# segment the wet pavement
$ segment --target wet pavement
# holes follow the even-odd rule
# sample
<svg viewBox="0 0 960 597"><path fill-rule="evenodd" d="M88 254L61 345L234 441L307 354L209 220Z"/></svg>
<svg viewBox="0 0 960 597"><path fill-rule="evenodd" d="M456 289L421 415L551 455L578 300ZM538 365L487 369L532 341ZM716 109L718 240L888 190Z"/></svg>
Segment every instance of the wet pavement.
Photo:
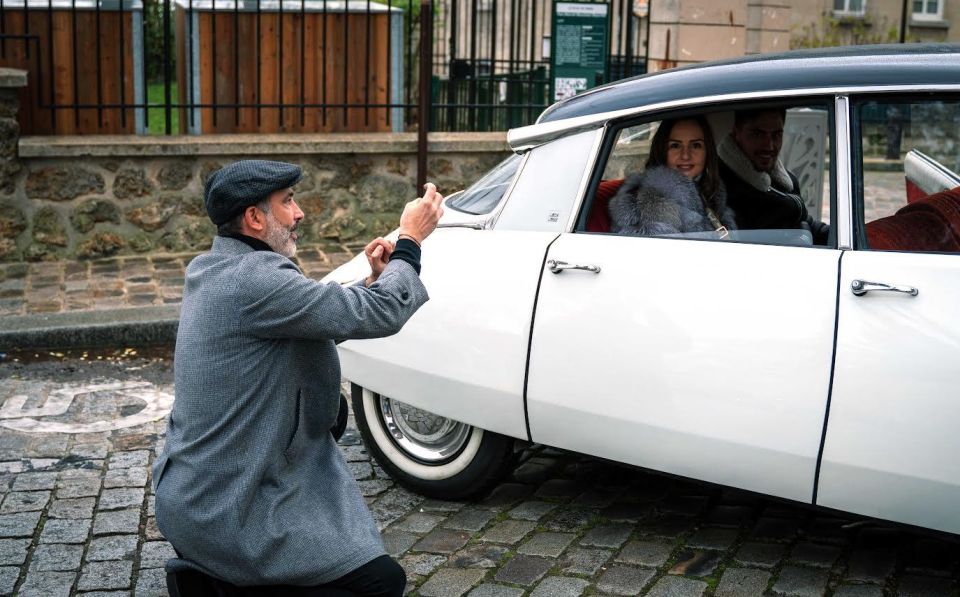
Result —
<svg viewBox="0 0 960 597"><path fill-rule="evenodd" d="M352 420L340 444L381 530L386 546L408 572L410 595L439 596L711 595L720 596L780 595L809 596L956 595L960 540L933 535L834 512L803 507L728 488L676 479L541 446L528 447L510 476L487 495L475 501L453 502L425 499L398 486L367 455ZM162 445L173 376L169 349L6 355L0 362L0 593L26 595L166 595L163 564L174 553L156 527L149 469Z"/></svg>

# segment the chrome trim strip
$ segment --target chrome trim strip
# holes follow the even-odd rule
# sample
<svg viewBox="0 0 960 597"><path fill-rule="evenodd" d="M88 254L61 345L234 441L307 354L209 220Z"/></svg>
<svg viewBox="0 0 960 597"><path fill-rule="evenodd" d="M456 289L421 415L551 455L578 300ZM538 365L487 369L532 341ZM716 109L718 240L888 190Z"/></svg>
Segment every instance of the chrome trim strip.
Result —
<svg viewBox="0 0 960 597"><path fill-rule="evenodd" d="M591 180L593 171L597 166L597 159L602 146L605 131L605 127L596 131L593 148L589 151L588 164L583 173L574 204L564 230L566 232L572 231L576 225L580 210L585 200L585 194Z"/></svg>
<svg viewBox="0 0 960 597"><path fill-rule="evenodd" d="M528 152L523 155L521 163L518 168L510 185L497 207L489 216L484 223L484 229L490 229L495 228L500 216L506 205L511 199L515 187L523 172L530 157L530 153Z"/></svg>
<svg viewBox="0 0 960 597"><path fill-rule="evenodd" d="M835 99L835 133L836 177L837 185L836 192L837 202L836 226L838 249L843 250L853 249L853 194L851 172L852 159L851 161L852 150L850 134L850 112L849 97L845 95L838 95Z"/></svg>
<svg viewBox="0 0 960 597"><path fill-rule="evenodd" d="M437 224L436 228L465 228L477 230L482 230L485 226L485 222L462 222L442 223L442 222Z"/></svg>
<svg viewBox="0 0 960 597"><path fill-rule="evenodd" d="M684 107L690 105L707 105L714 103L821 95L876 94L894 92L917 92L960 91L960 84L918 84L914 85L860 86L808 88L791 90L757 91L707 96L700 96L583 116L520 127L509 130L507 138L508 143L515 152L522 152L565 136L601 126L610 120L638 115L654 111Z"/></svg>
<svg viewBox="0 0 960 597"><path fill-rule="evenodd" d="M631 108L622 110L578 117L552 122L530 125L509 130L507 136L507 142L514 151L519 152L527 151L536 147L563 137L604 126L607 121L635 113L642 113L645 109Z"/></svg>

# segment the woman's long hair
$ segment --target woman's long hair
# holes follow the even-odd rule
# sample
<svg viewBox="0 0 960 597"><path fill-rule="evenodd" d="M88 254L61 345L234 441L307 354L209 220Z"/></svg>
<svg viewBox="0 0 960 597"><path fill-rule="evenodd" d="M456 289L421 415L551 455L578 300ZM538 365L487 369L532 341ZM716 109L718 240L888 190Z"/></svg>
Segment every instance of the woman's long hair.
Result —
<svg viewBox="0 0 960 597"><path fill-rule="evenodd" d="M670 134L676 124L682 121L693 121L702 129L705 146L706 156L704 169L697 184L699 192L711 209L716 209L715 198L720 184L719 171L719 161L717 149L710 125L704 117L698 116L662 120L652 140L650 155L645 165L647 169L657 166L667 166L667 153Z"/></svg>

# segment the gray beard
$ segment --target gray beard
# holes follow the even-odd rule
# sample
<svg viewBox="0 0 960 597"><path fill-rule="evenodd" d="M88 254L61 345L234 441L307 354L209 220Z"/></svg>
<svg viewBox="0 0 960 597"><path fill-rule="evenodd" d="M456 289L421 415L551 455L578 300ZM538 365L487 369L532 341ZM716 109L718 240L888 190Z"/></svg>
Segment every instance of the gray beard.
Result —
<svg viewBox="0 0 960 597"><path fill-rule="evenodd" d="M267 214L267 221L268 224L264 241L270 246L273 251L288 258L292 258L296 253L297 249L296 242L291 239L293 230L282 225L273 218L272 214Z"/></svg>

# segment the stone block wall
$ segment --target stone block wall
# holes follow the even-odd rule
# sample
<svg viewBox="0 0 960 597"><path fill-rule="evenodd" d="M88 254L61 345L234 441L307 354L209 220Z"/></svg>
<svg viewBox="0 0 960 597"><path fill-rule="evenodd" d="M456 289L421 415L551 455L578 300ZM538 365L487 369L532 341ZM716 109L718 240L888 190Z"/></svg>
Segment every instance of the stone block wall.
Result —
<svg viewBox="0 0 960 597"><path fill-rule="evenodd" d="M350 250L396 227L403 205L415 196L416 162L415 134L382 134L278 136L126 137L31 137L19 140L19 162L12 166L0 161L0 261L34 261L154 253L173 253L205 250L216 231L205 215L202 197L203 183L211 173L233 160L246 158L275 159L302 165L305 175L294 196L307 216L300 229L301 245L318 245L326 250ZM504 133L462 134L431 134L431 156L428 162L429 177L445 195L469 185L509 153ZM5 157L10 137L0 137ZM0 132L7 130L0 116Z"/></svg>
<svg viewBox="0 0 960 597"><path fill-rule="evenodd" d="M20 169L17 153L17 144L19 136L19 126L16 118L19 106L18 92L20 87L26 86L26 72L14 69L0 68L0 194L6 195L13 192L13 181ZM23 212L9 208L0 201L0 256L14 250L16 238L26 229L27 225Z"/></svg>

